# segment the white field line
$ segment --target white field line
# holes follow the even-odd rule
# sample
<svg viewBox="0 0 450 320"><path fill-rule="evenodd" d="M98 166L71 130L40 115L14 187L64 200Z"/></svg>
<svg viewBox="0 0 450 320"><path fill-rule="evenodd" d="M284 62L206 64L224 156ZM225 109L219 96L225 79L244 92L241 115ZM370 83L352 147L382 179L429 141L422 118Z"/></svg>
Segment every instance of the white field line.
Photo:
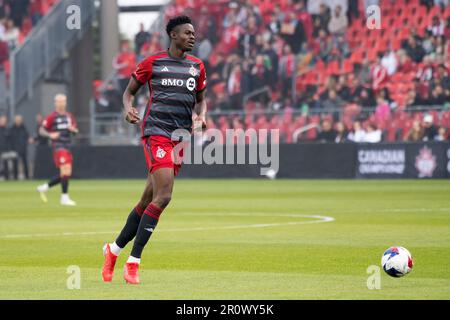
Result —
<svg viewBox="0 0 450 320"><path fill-rule="evenodd" d="M225 226L194 227L192 228L178 228L166 229L162 228L157 231L160 232L181 232L200 231L223 230L240 229L263 228L298 225L315 224L336 221L333 217L314 215L308 215L281 214L272 216L277 216L301 218L315 219L311 221L295 221L283 223L252 224L248 224ZM84 236L100 235L105 234L114 234L119 231L100 231L98 232L75 232L53 233L20 234L0 235L0 239L16 239L27 238L50 237ZM226 215L239 216L271 216L268 214L240 214L226 213ZM201 214L196 214L199 216L207 216L208 214L203 215ZM211 214L208 216L217 216Z"/></svg>

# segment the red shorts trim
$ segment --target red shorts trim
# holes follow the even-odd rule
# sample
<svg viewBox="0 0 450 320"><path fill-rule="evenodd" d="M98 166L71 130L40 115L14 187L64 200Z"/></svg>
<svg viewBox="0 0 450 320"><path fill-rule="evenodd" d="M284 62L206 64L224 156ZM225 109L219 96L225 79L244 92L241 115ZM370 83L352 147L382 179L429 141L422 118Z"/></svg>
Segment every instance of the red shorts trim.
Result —
<svg viewBox="0 0 450 320"><path fill-rule="evenodd" d="M73 163L73 158L72 154L69 150L65 149L58 149L53 152L53 156L54 162L57 168L59 168L64 165L72 165Z"/></svg>
<svg viewBox="0 0 450 320"><path fill-rule="evenodd" d="M179 141L173 141L167 137L161 136L152 136L148 137L144 137L142 140L147 166L151 174L157 170L163 168L170 168L174 169L174 175L177 176L182 166L182 162L184 153ZM179 144L181 146L176 148Z"/></svg>

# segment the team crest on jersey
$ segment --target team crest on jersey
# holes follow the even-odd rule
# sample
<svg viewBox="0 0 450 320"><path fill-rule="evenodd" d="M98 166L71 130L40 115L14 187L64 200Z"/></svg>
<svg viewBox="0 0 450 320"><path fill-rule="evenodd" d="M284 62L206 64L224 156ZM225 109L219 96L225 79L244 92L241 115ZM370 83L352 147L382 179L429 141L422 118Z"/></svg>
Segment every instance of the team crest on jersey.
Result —
<svg viewBox="0 0 450 320"><path fill-rule="evenodd" d="M199 73L197 69L192 66L189 71L190 74L194 77L196 77L198 74Z"/></svg>
<svg viewBox="0 0 450 320"><path fill-rule="evenodd" d="M158 147L158 149L156 153L156 157L160 159L163 159L166 155L167 154L166 151L165 151L160 147Z"/></svg>

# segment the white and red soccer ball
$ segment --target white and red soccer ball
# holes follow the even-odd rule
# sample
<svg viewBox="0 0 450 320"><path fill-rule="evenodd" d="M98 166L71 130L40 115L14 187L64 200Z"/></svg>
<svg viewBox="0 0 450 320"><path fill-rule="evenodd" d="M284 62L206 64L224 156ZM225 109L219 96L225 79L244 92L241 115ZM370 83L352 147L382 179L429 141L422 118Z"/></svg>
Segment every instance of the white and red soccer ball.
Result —
<svg viewBox="0 0 450 320"><path fill-rule="evenodd" d="M411 272L413 267L413 259L410 252L406 248L402 247L391 247L385 251L382 257L382 266L384 271L389 275L393 277L402 277L407 274Z"/></svg>

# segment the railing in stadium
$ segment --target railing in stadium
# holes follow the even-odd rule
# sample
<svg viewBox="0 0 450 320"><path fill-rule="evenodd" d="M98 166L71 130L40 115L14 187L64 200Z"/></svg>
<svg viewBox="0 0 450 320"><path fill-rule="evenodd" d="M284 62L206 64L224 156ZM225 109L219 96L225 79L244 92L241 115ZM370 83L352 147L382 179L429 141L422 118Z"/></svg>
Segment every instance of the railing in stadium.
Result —
<svg viewBox="0 0 450 320"><path fill-rule="evenodd" d="M33 92L33 86L41 77L49 75L53 67L62 59L66 58L69 51L76 42L84 33L88 28L84 27L91 22L91 18L95 11L95 1L89 0L61 0L38 24L28 36L23 45L14 50L11 55L11 79L10 102L13 110L16 104L27 94L31 96ZM78 30L70 30L69 28L60 26L66 26L68 17L67 8L73 5L80 7L81 17L81 28Z"/></svg>
<svg viewBox="0 0 450 320"><path fill-rule="evenodd" d="M91 117L90 119L91 131L89 139L92 145L122 145L139 144L140 134L140 130L139 126L132 126L125 122L122 113L110 113L96 112L94 101L91 105ZM269 123L276 115L281 119L287 115L286 110L260 110L246 111L242 110L238 111L211 111L208 115L217 125L220 118L224 117L228 123L228 128L233 128L232 120L238 117L245 129L245 119L251 116L253 124L260 116L265 116ZM311 118L315 116L332 115L338 115L337 119L341 119L345 111L342 109L313 109L307 111L297 110L289 112L289 116L294 120L301 116L305 116ZM307 131L315 129L320 131L320 124L307 122L294 130L292 134L292 142L298 142ZM409 107L402 111L412 114L417 112L426 113L432 111L443 113L448 111L445 106L421 106ZM361 108L355 119L367 119L374 114L376 108L370 107Z"/></svg>

